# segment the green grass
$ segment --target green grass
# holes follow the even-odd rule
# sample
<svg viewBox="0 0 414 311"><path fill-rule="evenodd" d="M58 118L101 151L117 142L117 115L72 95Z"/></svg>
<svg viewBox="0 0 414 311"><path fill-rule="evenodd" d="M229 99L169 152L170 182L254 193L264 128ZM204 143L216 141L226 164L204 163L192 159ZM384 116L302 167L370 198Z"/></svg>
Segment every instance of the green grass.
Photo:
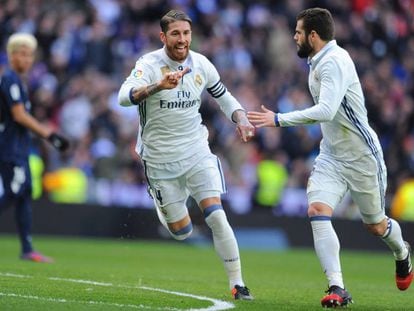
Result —
<svg viewBox="0 0 414 311"><path fill-rule="evenodd" d="M212 247L201 247L172 241L163 243L138 240L81 239L58 237L35 237L35 244L38 249L56 259L55 264L40 264L18 260L19 245L16 236L0 235L0 310L189 310L214 310L213 302L154 290L161 289L211 298L234 304L236 310L307 310L321 310L319 301L327 284L313 250L299 249L284 251L261 251L241 250L244 279L255 297L254 301L233 301L230 296L224 269ZM401 293L394 285L394 262L389 253L369 253L342 251L342 261L346 284L356 302L347 310L381 311L390 310L414 310L413 288ZM95 284L86 281L100 282Z"/></svg>

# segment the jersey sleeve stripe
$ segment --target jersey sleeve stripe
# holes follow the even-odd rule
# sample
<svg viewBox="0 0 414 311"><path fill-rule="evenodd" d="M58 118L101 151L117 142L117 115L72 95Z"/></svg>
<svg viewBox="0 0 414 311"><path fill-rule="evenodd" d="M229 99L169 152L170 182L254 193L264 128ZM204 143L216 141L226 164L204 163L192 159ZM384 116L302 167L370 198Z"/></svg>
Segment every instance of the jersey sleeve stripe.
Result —
<svg viewBox="0 0 414 311"><path fill-rule="evenodd" d="M373 139L369 133L367 129L365 129L358 119L355 113L352 109L348 102L346 97L345 96L342 102L343 103L341 103L344 109L347 116L350 120L352 124L356 127L367 144L368 146L371 150L372 154L374 154L378 152Z"/></svg>
<svg viewBox="0 0 414 311"><path fill-rule="evenodd" d="M343 98L342 105L346 114L353 124L354 124L369 147L373 155L376 160L379 171L377 173L377 178L378 178L381 197L381 206L383 210L385 207L385 183L383 179L384 174L382 168L381 161L378 156L378 150L374 143L373 139L367 130L360 122L356 116L355 113L349 104L346 97Z"/></svg>

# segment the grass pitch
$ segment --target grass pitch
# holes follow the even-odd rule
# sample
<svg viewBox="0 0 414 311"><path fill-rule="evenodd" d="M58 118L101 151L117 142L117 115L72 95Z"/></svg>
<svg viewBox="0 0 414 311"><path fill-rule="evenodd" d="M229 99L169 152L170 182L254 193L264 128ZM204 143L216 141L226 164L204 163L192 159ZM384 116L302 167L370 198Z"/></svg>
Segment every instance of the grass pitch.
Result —
<svg viewBox="0 0 414 311"><path fill-rule="evenodd" d="M235 301L231 299L224 269L212 246L203 247L176 242L156 242L137 240L84 239L35 236L35 247L56 260L54 264L41 264L18 260L19 246L16 236L0 235L0 310L189 310L258 310L262 311L273 310L321 310L320 300L326 287L326 282L313 250L299 249L284 251L265 251L241 250L244 279L255 297L255 301ZM355 301L347 310L394 310L402 311L414 310L414 287L404 292L398 291L394 284L394 261L389 253L367 253L342 251L342 263L346 284Z"/></svg>

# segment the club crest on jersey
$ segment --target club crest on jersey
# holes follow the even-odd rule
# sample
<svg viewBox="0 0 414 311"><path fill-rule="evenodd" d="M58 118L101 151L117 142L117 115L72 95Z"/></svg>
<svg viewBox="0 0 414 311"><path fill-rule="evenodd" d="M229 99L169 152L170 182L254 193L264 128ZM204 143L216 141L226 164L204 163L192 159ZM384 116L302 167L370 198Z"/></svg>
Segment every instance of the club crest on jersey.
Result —
<svg viewBox="0 0 414 311"><path fill-rule="evenodd" d="M164 75L169 72L171 72L171 70L168 66L164 66L160 68L162 75Z"/></svg>
<svg viewBox="0 0 414 311"><path fill-rule="evenodd" d="M199 86L201 86L203 81L202 80L201 76L198 74L196 74L195 79L195 83Z"/></svg>
<svg viewBox="0 0 414 311"><path fill-rule="evenodd" d="M138 79L142 78L143 74L143 71L141 69L137 68L138 69L133 69L132 71L132 75L133 77Z"/></svg>

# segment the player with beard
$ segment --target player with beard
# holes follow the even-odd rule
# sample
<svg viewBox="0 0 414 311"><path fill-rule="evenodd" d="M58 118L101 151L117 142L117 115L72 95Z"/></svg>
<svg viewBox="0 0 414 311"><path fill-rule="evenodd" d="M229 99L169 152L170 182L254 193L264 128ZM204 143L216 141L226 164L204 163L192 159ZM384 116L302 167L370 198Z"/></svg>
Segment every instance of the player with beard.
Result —
<svg viewBox="0 0 414 311"><path fill-rule="evenodd" d="M345 306L352 302L351 296L345 288L340 265L340 243L331 222L333 212L348 190L360 211L362 220L369 232L381 238L393 253L396 265L396 285L401 290L405 290L410 286L413 277L409 244L403 240L399 223L385 215L385 194L387 182L387 175L380 143L373 129L369 126L362 89L354 64L347 51L337 45L334 35L334 23L329 10L318 8L311 8L298 13L294 39L297 45L297 53L299 57L307 59L310 68L308 84L315 105L307 109L285 113L275 113L262 106L263 112L248 112L248 119L258 127L284 127L320 123L323 138L320 144L320 152L316 160L307 186L308 204L308 214L312 228L315 250L328 281L327 294L320 300L323 307Z"/></svg>
<svg viewBox="0 0 414 311"><path fill-rule="evenodd" d="M234 122L242 140L247 143L254 134L254 126L249 122L241 105L224 86L215 67L205 56L190 50L192 21L184 12L173 10L162 17L160 23L161 28L160 39L164 45L162 48L144 55L137 61L135 67L119 90L119 103L123 106L137 105L140 118L140 125L136 150L143 162L150 192L160 221L176 240L185 240L192 232L192 223L186 205L187 196L192 196L202 210L205 221L212 231L214 246L223 263L228 276L230 288L235 299L252 300L252 297L242 278L238 245L232 229L229 224L221 202L221 195L226 189L219 159L211 153L208 143L208 132L202 121L199 111L201 103L201 94L204 89L214 98L228 119Z"/></svg>

